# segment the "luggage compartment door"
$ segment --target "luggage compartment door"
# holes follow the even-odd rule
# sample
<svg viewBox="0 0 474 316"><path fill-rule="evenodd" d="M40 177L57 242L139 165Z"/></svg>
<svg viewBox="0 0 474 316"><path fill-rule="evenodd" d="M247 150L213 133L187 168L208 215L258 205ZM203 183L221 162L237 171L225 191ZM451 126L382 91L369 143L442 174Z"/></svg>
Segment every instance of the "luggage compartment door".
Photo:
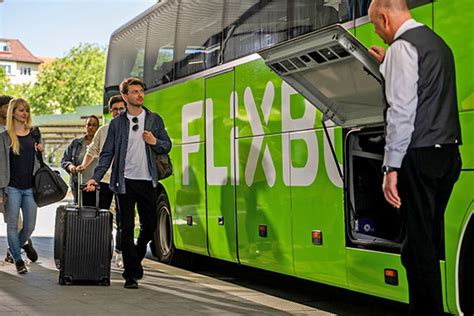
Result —
<svg viewBox="0 0 474 316"><path fill-rule="evenodd" d="M206 186L208 247L210 256L237 263L236 229L235 198L234 143L235 134L234 123L234 69L205 79L205 119L206 125L205 130Z"/></svg>
<svg viewBox="0 0 474 316"><path fill-rule="evenodd" d="M367 49L351 34L340 25L336 25L311 33L261 51L259 53L271 69L322 112L325 120L330 120L339 125L345 127L360 126L382 122L384 105L381 84L381 76L378 62L368 53Z"/></svg>

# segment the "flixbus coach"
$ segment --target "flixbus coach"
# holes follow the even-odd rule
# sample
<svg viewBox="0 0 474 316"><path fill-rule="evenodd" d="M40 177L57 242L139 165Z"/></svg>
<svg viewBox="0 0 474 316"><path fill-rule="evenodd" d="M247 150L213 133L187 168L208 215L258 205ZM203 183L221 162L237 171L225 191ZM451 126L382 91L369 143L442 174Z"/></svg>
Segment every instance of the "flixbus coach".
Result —
<svg viewBox="0 0 474 316"><path fill-rule="evenodd" d="M105 98L118 93L118 85L125 78L136 75L147 83L145 105L162 116L173 143L171 155L175 173L161 182L157 208L159 228L155 237L156 253L161 262L181 265L194 253L294 276L403 302L408 302L406 274L400 260L400 247L402 240L400 213L385 202L381 191L383 147L383 106L378 65L366 52L371 44L382 44L368 20L366 0L162 0L113 33L110 40L106 72ZM445 311L456 314L472 313L474 309L474 217L474 28L474 11L470 0L408 0L414 18L432 28L443 37L454 52L463 143L461 147L463 168L445 213L443 250L440 259Z"/></svg>

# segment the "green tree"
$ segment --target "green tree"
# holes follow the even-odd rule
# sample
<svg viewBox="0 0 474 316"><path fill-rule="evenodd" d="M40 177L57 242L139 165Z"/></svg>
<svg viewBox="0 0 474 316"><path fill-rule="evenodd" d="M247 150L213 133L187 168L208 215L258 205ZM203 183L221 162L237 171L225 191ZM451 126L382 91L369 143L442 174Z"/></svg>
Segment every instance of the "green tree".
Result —
<svg viewBox="0 0 474 316"><path fill-rule="evenodd" d="M9 79L4 68L2 67L0 67L0 94L4 94L7 90L8 91L10 84Z"/></svg>
<svg viewBox="0 0 474 316"><path fill-rule="evenodd" d="M34 114L45 114L74 112L77 106L96 105L102 103L105 69L105 63L106 57L105 48L94 44L85 43L73 48L69 51L65 57L57 59L51 64L45 66L43 70L38 76L37 82L33 85L18 85L12 88L11 95L20 96L28 100L33 110Z"/></svg>

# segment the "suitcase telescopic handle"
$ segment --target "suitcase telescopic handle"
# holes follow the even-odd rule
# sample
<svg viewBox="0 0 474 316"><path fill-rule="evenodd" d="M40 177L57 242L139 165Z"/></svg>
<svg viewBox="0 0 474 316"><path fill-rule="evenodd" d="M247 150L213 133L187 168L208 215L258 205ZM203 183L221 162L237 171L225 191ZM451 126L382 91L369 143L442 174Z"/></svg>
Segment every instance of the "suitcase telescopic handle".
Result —
<svg viewBox="0 0 474 316"><path fill-rule="evenodd" d="M77 180L78 185L77 189L78 195L77 193L78 199L78 205L79 209L81 209L83 205L82 204L82 190L87 186L81 182L83 182L83 177L82 172L79 172L77 173L78 177L78 182ZM100 185L96 185L95 191L96 193L96 202L95 207L98 211L99 210L100 196L99 192L100 190Z"/></svg>

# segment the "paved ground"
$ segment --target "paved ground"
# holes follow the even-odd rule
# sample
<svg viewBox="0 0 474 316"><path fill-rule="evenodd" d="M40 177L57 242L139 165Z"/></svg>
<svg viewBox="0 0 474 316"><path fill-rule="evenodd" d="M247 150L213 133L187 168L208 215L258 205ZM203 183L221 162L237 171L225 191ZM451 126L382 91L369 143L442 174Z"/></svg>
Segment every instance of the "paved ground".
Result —
<svg viewBox="0 0 474 316"><path fill-rule="evenodd" d="M28 263L29 273L21 276L17 274L14 265L2 261L7 247L5 224L0 223L0 315L128 315L132 314L141 315L333 315L321 310L217 279L164 265L148 259L144 259L145 275L139 284L139 290L124 290L120 270L113 268L111 286L58 286L58 272L53 263L53 238L54 216L56 204L39 210L37 228L33 240L41 258L35 263Z"/></svg>

